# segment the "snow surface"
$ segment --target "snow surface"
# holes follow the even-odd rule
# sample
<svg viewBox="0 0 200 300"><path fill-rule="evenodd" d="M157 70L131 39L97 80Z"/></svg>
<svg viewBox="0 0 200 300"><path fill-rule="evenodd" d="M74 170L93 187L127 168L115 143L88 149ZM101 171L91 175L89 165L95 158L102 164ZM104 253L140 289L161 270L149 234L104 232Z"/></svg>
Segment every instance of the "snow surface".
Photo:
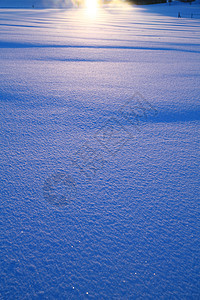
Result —
<svg viewBox="0 0 200 300"><path fill-rule="evenodd" d="M62 10L50 9L41 10L5 9L0 10L0 65L1 135L1 282L0 299L200 299L199 278L199 118L200 22L198 18L177 18L177 13L187 14L194 13L199 14L200 4L162 5L125 8L109 7L99 10L94 17L89 16L85 10L77 9ZM130 103L141 117L136 118L128 107ZM140 104L148 117L142 117ZM90 163L91 156L95 162L95 168Z"/></svg>

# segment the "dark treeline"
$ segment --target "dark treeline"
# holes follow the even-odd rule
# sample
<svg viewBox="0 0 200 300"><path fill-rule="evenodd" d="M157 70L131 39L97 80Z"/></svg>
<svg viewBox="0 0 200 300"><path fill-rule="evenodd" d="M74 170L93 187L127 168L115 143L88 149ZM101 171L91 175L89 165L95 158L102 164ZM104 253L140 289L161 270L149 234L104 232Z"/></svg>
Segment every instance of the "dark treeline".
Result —
<svg viewBox="0 0 200 300"><path fill-rule="evenodd" d="M168 2L170 3L173 1L171 0L128 0L129 3L133 4L142 5L155 4L160 3L164 3ZM179 0L182 2L190 2L190 3L196 0Z"/></svg>
<svg viewBox="0 0 200 300"><path fill-rule="evenodd" d="M165 3L168 1L166 0L128 0L128 2L132 4L143 5L152 4L161 3Z"/></svg>

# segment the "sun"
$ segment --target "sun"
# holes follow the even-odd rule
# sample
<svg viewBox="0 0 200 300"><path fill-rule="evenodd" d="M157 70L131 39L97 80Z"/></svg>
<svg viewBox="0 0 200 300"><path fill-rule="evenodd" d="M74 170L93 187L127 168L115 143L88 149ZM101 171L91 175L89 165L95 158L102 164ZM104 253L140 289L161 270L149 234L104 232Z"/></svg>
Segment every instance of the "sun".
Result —
<svg viewBox="0 0 200 300"><path fill-rule="evenodd" d="M99 5L99 1L97 0L85 0L85 7L89 15L93 16L96 15Z"/></svg>

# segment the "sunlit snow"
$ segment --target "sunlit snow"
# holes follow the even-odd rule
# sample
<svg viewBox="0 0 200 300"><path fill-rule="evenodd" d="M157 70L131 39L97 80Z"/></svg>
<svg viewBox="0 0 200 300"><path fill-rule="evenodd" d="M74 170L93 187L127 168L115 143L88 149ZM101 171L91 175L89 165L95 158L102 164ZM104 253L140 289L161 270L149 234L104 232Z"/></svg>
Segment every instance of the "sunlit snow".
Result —
<svg viewBox="0 0 200 300"><path fill-rule="evenodd" d="M187 4L175 2L170 5L129 6L116 4L93 7L88 15L88 7L61 9L0 9L0 73L1 129L1 198L2 238L0 271L2 280L1 299L107 299L199 299L198 263L199 255L198 232L199 212L198 208L199 190L199 118L200 22L200 7L198 3ZM5 1L0 1L0 7L5 6Z"/></svg>

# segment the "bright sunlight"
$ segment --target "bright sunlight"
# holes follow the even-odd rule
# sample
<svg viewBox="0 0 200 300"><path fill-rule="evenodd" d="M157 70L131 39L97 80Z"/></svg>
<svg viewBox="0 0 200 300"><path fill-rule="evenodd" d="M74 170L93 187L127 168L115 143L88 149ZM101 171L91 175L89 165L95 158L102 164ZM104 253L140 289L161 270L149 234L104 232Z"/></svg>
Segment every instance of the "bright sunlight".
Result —
<svg viewBox="0 0 200 300"><path fill-rule="evenodd" d="M99 1L97 0L85 0L85 6L89 15L93 16L96 15L99 5Z"/></svg>

